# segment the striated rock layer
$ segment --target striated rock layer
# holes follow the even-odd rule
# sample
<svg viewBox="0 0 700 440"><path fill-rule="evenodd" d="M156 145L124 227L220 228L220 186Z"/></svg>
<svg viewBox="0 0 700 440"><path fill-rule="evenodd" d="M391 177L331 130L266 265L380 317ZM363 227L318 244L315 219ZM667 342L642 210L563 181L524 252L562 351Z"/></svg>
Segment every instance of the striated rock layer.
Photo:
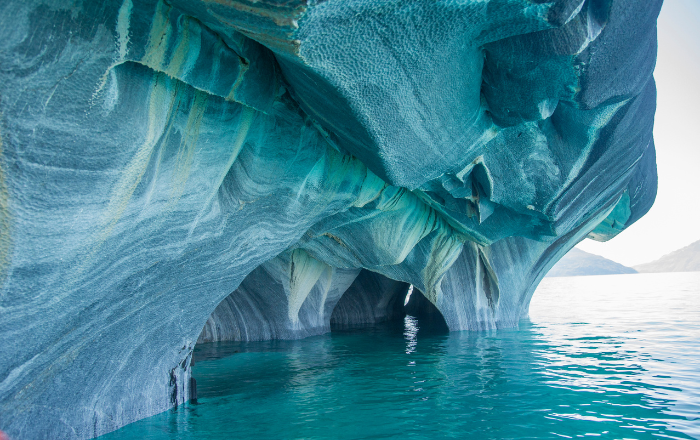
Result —
<svg viewBox="0 0 700 440"><path fill-rule="evenodd" d="M514 327L526 315L535 286L557 260L584 237L607 241L641 217L652 205L657 187L652 133L655 99L656 18L662 2L609 0L374 1L370 0L108 0L96 3L55 0L0 1L0 352L0 428L16 439L88 439L188 400L190 356L197 340L296 338L329 331L331 325L370 323L399 317L409 284L419 290L413 312L437 308L450 330Z"/></svg>

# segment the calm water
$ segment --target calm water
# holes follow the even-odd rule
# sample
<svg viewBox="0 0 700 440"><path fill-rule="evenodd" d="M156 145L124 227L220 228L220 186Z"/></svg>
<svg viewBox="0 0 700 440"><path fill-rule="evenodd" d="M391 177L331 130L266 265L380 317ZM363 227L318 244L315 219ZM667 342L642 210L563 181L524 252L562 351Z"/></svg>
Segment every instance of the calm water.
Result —
<svg viewBox="0 0 700 440"><path fill-rule="evenodd" d="M209 344L197 347L198 360L192 371L198 385L199 404L189 404L127 426L100 439L313 439L570 438L593 436L608 438L700 438L700 273L624 275L546 279L535 294L529 319L519 329L485 332L436 333L409 316L403 323L343 332L297 341Z"/></svg>

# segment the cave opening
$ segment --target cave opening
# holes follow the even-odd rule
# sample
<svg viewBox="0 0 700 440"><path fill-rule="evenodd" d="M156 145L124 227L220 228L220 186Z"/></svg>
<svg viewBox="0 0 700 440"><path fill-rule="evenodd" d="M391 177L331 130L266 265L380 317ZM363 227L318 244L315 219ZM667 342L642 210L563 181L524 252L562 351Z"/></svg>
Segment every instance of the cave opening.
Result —
<svg viewBox="0 0 700 440"><path fill-rule="evenodd" d="M411 324L431 333L448 333L449 329L445 320L442 314L434 304L426 298L424 294L414 286L410 286L404 302L405 320L412 320ZM408 329L408 322L406 326Z"/></svg>
<svg viewBox="0 0 700 440"><path fill-rule="evenodd" d="M273 345L281 341L301 340L305 337L378 326L385 328L389 326L403 332L407 328L420 329L422 333L449 332L448 327L441 312L414 286L365 269L358 270L341 278L337 273L332 281L320 279L309 292L294 319L290 318L289 310L288 287L282 282L272 266L268 263L251 272L236 290L222 300L206 321L198 338L195 353L197 359L223 356L237 352L246 342L267 341Z"/></svg>
<svg viewBox="0 0 700 440"><path fill-rule="evenodd" d="M333 309L330 321L331 331L344 331L356 328L388 323L394 323L400 327L409 326L408 321L412 328L433 332L449 332L448 328L444 318L436 306L425 297L421 291L414 286L404 282L396 281L382 275L363 269L351 286L343 295Z"/></svg>

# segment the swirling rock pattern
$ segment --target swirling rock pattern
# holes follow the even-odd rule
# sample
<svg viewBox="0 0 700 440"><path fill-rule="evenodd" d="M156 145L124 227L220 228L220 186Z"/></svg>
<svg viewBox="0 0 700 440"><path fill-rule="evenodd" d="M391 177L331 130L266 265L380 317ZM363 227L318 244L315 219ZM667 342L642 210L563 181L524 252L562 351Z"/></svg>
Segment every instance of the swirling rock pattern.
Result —
<svg viewBox="0 0 700 440"><path fill-rule="evenodd" d="M332 0L107 0L99 3L56 0L11 0L0 3L0 156L0 428L15 438L91 438L188 400L190 355L197 340L295 338L329 331L330 325L380 321L402 313L400 301L411 283L439 310L450 330L510 327L527 314L529 300L539 280L564 253L585 237L608 241L650 209L657 190L653 139L655 28L661 1L566 0L414 1Z"/></svg>

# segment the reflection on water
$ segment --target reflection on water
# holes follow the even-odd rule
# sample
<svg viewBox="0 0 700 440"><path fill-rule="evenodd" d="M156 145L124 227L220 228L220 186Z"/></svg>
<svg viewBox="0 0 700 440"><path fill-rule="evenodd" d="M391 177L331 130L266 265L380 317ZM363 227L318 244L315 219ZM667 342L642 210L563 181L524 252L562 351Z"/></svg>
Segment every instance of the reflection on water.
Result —
<svg viewBox="0 0 700 440"><path fill-rule="evenodd" d="M414 352L416 348L417 344L417 336L419 328L418 325L418 319L412 316L405 316L404 321L404 332L403 334L406 340L406 354L410 354Z"/></svg>
<svg viewBox="0 0 700 440"><path fill-rule="evenodd" d="M133 424L104 437L108 439L274 439L281 438L332 439L387 438L577 438L594 435L608 438L700 438L700 273L588 277L546 280L537 292L531 308L531 320L522 322L519 329L445 334L437 332L409 315L403 322L345 331L298 341L205 344L197 347L194 375L198 381L199 404L189 404Z"/></svg>

